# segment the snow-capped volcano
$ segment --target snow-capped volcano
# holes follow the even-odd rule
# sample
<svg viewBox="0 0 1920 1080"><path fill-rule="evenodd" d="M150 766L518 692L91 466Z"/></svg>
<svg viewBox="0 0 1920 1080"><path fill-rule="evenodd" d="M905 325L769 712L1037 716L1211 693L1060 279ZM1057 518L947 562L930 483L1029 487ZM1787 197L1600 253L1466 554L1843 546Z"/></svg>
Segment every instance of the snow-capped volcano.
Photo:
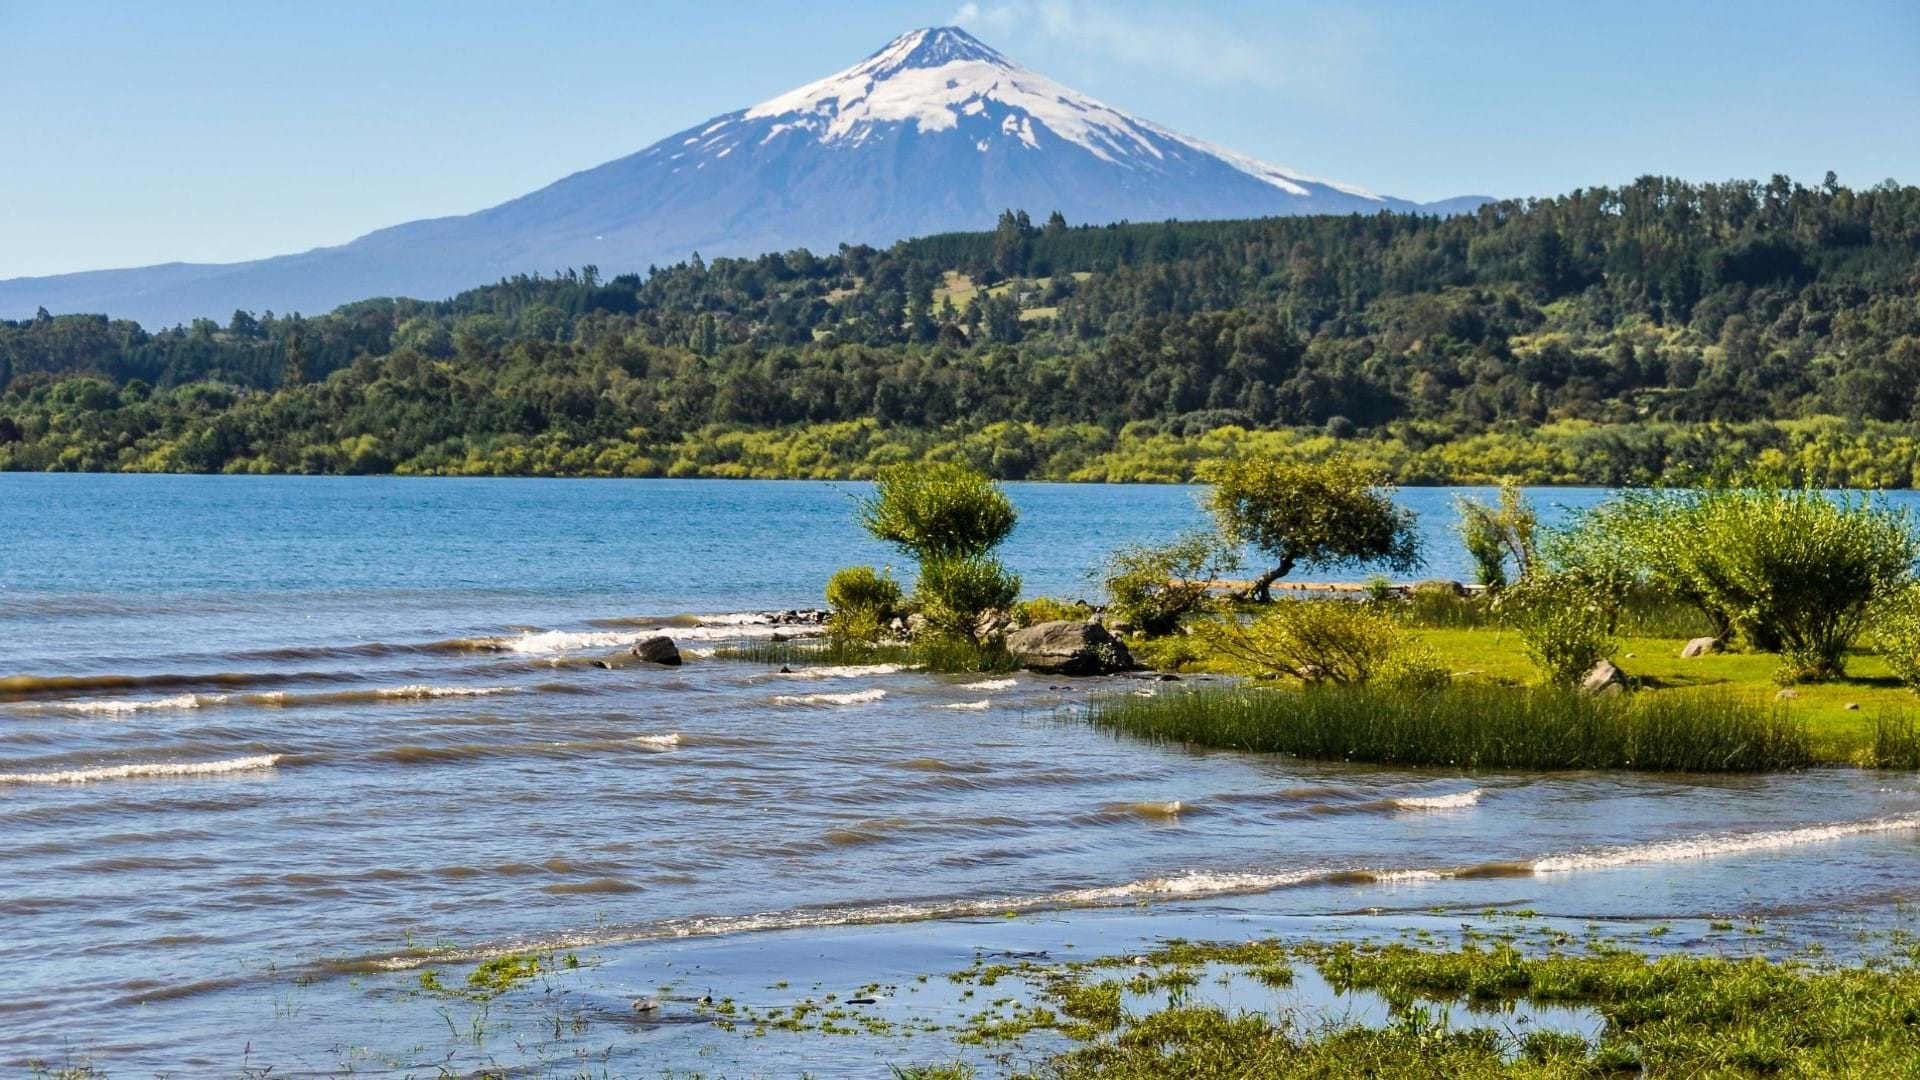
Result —
<svg viewBox="0 0 1920 1080"><path fill-rule="evenodd" d="M1482 202L1471 198L1423 207L1255 160L1127 114L1029 71L956 27L912 30L850 68L753 106L705 121L631 155L576 174L489 210L385 228L341 246L242 264L163 266L0 282L0 317L24 317L41 305L55 311L102 311L151 324L227 314L237 309L315 312L370 295L441 297L502 276L592 264L606 276L705 254L749 255L797 247L830 250L842 242L884 243L933 232L990 228L1002 209L1018 208L1040 217L1058 209L1073 223L1427 209L1447 213Z"/></svg>
<svg viewBox="0 0 1920 1080"><path fill-rule="evenodd" d="M1321 180L1228 151L1131 116L1018 66L957 27L920 29L901 36L858 65L744 111L743 120L774 120L768 139L792 130L812 134L820 144L849 143L857 147L885 125L911 123L921 132L957 131L966 120L983 134L973 145L983 154L1008 139L1029 150L1042 150L1045 136L1073 145L1108 163L1148 171L1163 171L1193 154L1212 157L1289 194L1310 197L1312 184L1385 205L1383 199L1361 188ZM704 145L727 142L734 118L725 118L707 131L716 132Z"/></svg>

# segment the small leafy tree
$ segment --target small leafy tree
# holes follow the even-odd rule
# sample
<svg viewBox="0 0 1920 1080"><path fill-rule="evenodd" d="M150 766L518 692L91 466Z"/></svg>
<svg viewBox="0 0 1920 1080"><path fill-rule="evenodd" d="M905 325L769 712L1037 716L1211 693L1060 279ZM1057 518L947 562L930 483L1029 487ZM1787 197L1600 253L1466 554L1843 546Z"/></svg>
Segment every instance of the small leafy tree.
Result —
<svg viewBox="0 0 1920 1080"><path fill-rule="evenodd" d="M857 519L872 536L895 545L919 560L919 576L913 599L934 634L976 641L982 613L1009 607L1017 599L1021 581L988 553L1011 533L1018 514L999 485L979 472L954 463L891 465L879 471L874 494L861 502Z"/></svg>
<svg viewBox="0 0 1920 1080"><path fill-rule="evenodd" d="M1237 551L1216 533L1198 529L1162 544L1131 544L1111 553L1094 574L1109 598L1109 609L1120 619L1148 636L1161 636L1173 632L1182 618L1208 606L1212 582L1238 565Z"/></svg>
<svg viewBox="0 0 1920 1080"><path fill-rule="evenodd" d="M1535 535L1538 524L1537 514L1516 481L1510 478L1500 486L1497 505L1489 505L1474 498L1456 497L1455 504L1459 517L1457 527L1470 556L1474 560L1479 581L1490 592L1496 592L1508 583L1507 562L1512 561L1516 577L1525 577L1535 557Z"/></svg>
<svg viewBox="0 0 1920 1080"><path fill-rule="evenodd" d="M1369 681L1393 656L1407 647L1406 636L1396 619L1365 604L1343 600L1288 599L1277 602L1247 623L1232 619L1203 623L1197 631L1218 651L1264 674L1293 675L1309 683L1355 684Z"/></svg>
<svg viewBox="0 0 1920 1080"><path fill-rule="evenodd" d="M858 517L861 525L876 538L894 544L920 560L983 555L1003 541L1016 525L1018 514L999 485L983 474L959 464L939 462L888 466L879 470L874 494L861 502Z"/></svg>
<svg viewBox="0 0 1920 1080"><path fill-rule="evenodd" d="M1394 504L1385 475L1345 457L1319 463L1260 456L1222 459L1203 468L1201 477L1212 485L1206 503L1224 537L1237 544L1251 545L1271 558L1274 565L1251 582L1246 595L1270 602L1272 584L1301 565L1323 570L1356 565L1379 565L1397 572L1408 572L1422 564L1413 513Z"/></svg>

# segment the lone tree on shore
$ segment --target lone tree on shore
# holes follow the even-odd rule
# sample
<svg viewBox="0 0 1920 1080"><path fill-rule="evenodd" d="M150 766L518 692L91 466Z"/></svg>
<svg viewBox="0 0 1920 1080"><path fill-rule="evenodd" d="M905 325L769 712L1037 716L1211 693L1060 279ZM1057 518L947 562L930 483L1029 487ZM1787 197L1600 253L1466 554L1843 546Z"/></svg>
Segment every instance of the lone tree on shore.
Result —
<svg viewBox="0 0 1920 1080"><path fill-rule="evenodd" d="M1393 489L1383 474L1343 456L1323 462L1307 462L1260 456L1225 459L1206 466L1200 475L1212 485L1206 504L1222 534L1231 541L1251 546L1274 559L1273 567L1255 578L1244 595L1270 602L1272 584L1302 566L1320 570L1374 564L1402 574L1422 565L1413 511L1398 507L1392 500Z"/></svg>

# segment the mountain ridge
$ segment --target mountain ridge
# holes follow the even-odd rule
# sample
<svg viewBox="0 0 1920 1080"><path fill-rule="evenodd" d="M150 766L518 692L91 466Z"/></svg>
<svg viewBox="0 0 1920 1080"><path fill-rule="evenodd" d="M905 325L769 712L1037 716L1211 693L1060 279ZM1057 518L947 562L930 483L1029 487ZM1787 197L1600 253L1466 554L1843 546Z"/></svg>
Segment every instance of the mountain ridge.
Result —
<svg viewBox="0 0 1920 1080"><path fill-rule="evenodd" d="M0 317L24 318L36 310L104 312L155 326L237 310L318 311L376 295L435 299L514 274L593 264L607 274L642 271L692 254L743 255L802 247L829 251L842 242L886 244L913 236L983 227L1008 206L1040 215L1059 209L1075 222L1249 217L1300 213L1461 212L1488 200L1473 195L1424 206L1262 162L1127 114L1022 67L957 27L932 27L905 33L855 65L762 102L692 125L630 155L570 174L531 192L473 213L415 220L377 229L344 244L238 263L177 263L0 281Z"/></svg>

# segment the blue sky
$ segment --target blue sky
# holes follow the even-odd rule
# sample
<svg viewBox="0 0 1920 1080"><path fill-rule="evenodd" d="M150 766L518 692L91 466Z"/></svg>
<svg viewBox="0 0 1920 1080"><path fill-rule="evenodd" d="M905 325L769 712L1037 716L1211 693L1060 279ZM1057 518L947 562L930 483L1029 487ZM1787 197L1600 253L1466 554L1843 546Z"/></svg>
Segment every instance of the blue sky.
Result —
<svg viewBox="0 0 1920 1080"><path fill-rule="evenodd" d="M1848 183L1920 182L1920 4L1908 2L1428 3L1228 3L1157 5L1125 0L1003 0L830 3L407 2L102 4L81 0L0 0L0 278L176 260L231 261L343 242L380 225L483 208L853 63L904 29L959 21L1012 58L1122 109L1276 163L1403 197L1550 194L1654 172L1710 180L1786 173L1813 184L1831 167Z"/></svg>

